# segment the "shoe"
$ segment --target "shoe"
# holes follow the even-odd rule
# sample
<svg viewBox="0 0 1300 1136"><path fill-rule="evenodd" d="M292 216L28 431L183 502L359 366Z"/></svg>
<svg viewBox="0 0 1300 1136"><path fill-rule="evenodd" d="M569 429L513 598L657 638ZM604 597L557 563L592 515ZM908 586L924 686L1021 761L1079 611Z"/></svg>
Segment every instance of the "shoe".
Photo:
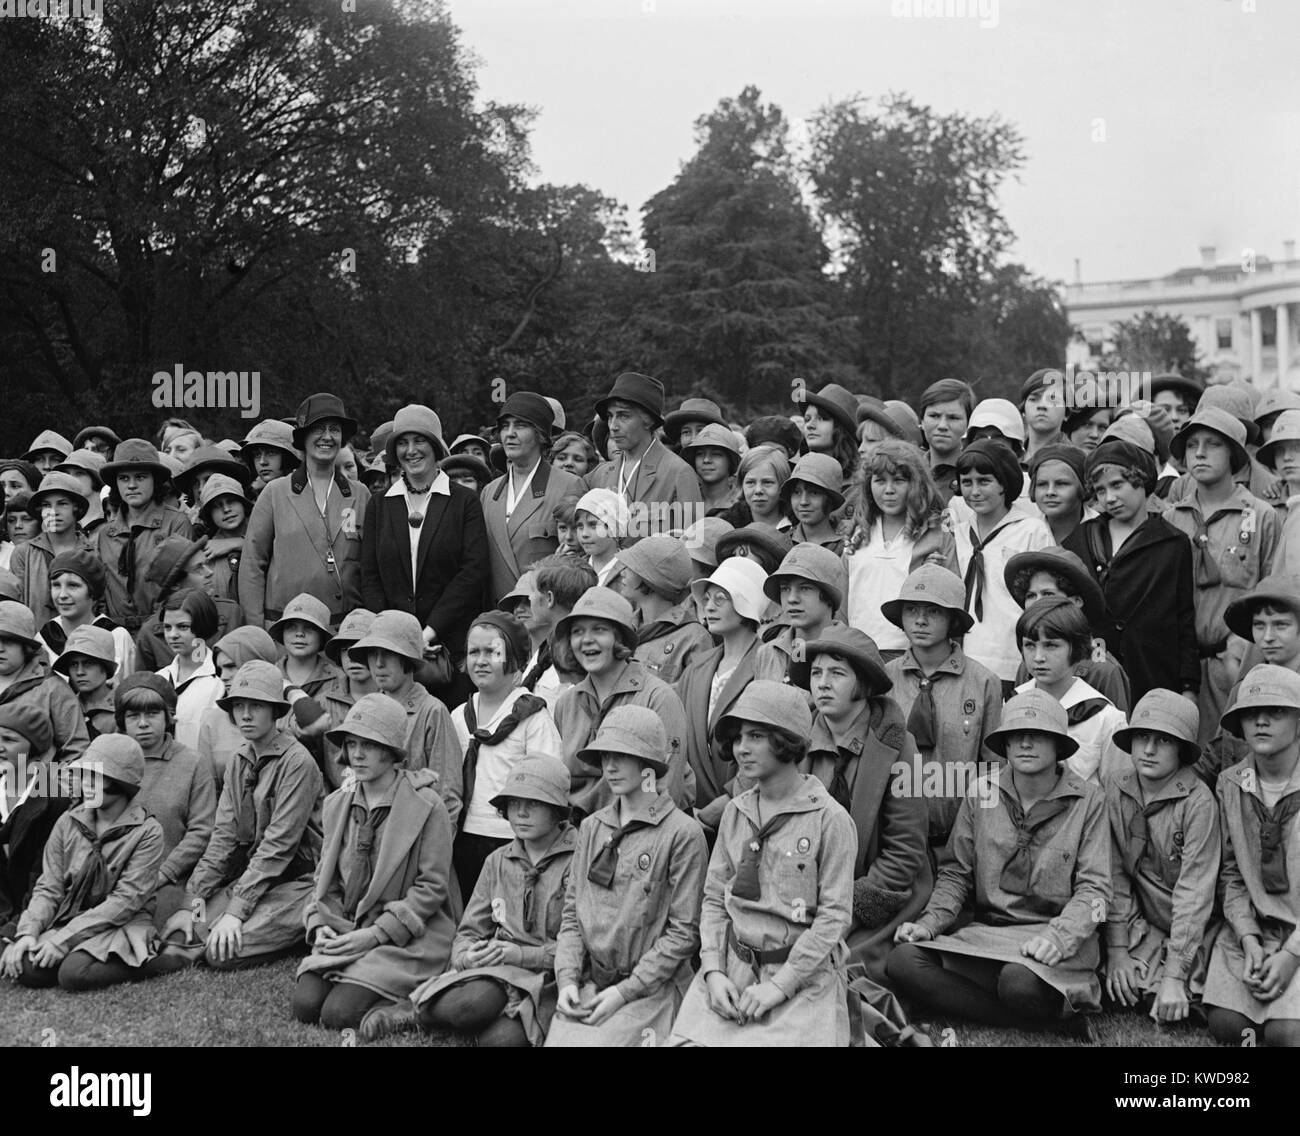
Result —
<svg viewBox="0 0 1300 1136"><path fill-rule="evenodd" d="M419 1028L416 1010L413 1004L408 1000L402 1003L394 1003L375 1006L366 1013L359 1026L358 1037L363 1042L373 1042L386 1037L414 1031Z"/></svg>
<svg viewBox="0 0 1300 1136"><path fill-rule="evenodd" d="M1084 1014L1075 1014L1063 1023L1063 1032L1069 1037L1083 1044L1092 1045L1096 1044L1096 1036L1091 1023L1090 1015Z"/></svg>

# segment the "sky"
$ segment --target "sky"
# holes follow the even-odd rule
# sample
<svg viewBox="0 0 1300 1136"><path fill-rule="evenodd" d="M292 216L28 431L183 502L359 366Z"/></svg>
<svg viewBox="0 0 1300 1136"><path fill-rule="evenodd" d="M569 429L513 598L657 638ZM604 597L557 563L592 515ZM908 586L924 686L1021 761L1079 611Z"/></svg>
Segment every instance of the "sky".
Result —
<svg viewBox="0 0 1300 1136"><path fill-rule="evenodd" d="M1277 259L1287 238L1300 240L1300 0L928 0L723 0L448 0L465 46L479 58L480 98L527 104L539 112L530 139L540 182L586 184L626 204L636 232L643 202L669 183L694 150L693 121L751 83L795 121L840 98L903 92L943 113L998 114L1021 129L1027 161L1018 179L1002 187L1003 210L1018 239L1009 257L1052 280L1074 281L1076 258L1085 282L1161 275L1200 262L1200 246L1215 245L1220 263L1238 262L1244 248ZM945 5L974 11L974 15L907 15Z"/></svg>

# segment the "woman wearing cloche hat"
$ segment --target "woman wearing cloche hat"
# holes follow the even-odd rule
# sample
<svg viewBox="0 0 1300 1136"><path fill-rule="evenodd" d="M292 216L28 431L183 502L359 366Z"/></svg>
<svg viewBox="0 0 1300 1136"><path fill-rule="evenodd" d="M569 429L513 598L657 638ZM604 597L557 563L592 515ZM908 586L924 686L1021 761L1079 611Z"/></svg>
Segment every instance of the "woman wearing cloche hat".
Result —
<svg viewBox="0 0 1300 1136"><path fill-rule="evenodd" d="M406 714L401 704L381 693L360 697L330 739L339 746L355 781L331 794L324 804L324 838L312 893L303 912L311 954L299 965L291 1009L296 1020L330 1029L357 1029L370 1010L408 1004L412 991L447 967L455 925L452 907L459 901L450 878L453 826L435 786L404 769Z"/></svg>

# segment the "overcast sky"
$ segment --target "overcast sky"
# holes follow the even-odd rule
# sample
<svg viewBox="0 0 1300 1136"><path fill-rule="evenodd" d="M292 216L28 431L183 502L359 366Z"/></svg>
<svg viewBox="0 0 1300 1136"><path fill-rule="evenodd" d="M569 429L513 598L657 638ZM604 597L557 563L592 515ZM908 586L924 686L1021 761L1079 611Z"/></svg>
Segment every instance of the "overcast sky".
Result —
<svg viewBox="0 0 1300 1136"><path fill-rule="evenodd" d="M1220 261L1237 261L1244 247L1277 258L1283 240L1300 238L1300 0L983 0L990 18L899 18L891 14L910 0L450 0L450 13L480 61L481 97L528 104L540 111L531 139L541 181L589 184L629 206L629 219L639 233L640 205L672 179L693 150L692 123L720 100L754 84L794 120L837 98L901 90L943 112L998 113L1017 124L1025 138L1026 168L1001 194L1005 212L1018 239L1012 255L1042 275L1070 281L1079 257L1085 282L1160 274L1198 262L1201 244L1216 244Z"/></svg>

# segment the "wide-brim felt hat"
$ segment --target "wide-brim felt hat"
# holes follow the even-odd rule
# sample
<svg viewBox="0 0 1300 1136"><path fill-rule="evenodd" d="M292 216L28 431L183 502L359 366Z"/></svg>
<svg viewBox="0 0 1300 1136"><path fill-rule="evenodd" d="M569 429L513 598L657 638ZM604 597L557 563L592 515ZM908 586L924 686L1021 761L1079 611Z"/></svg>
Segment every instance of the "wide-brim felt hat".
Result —
<svg viewBox="0 0 1300 1136"><path fill-rule="evenodd" d="M500 612L513 613L515 606L522 600L531 600L531 584L534 578L533 570L528 570L520 575L510 590L498 600L496 607Z"/></svg>
<svg viewBox="0 0 1300 1136"><path fill-rule="evenodd" d="M741 461L740 449L735 435L727 426L709 422L699 431L691 443L681 448L681 458L692 467L697 453L704 448L715 448L724 450L728 455L730 470L734 474Z"/></svg>
<svg viewBox="0 0 1300 1136"><path fill-rule="evenodd" d="M299 621L306 622L324 633L327 638L332 636L333 632L330 623L330 612L328 606L322 601L308 593L300 593L287 603L281 615L267 630L277 642L283 642L283 636L288 623Z"/></svg>
<svg viewBox="0 0 1300 1136"><path fill-rule="evenodd" d="M1300 576L1279 573L1267 576L1248 592L1229 603L1224 614L1224 622L1232 633L1248 641L1253 639L1252 620L1257 608L1265 605L1291 612L1300 622Z"/></svg>
<svg viewBox="0 0 1300 1136"><path fill-rule="evenodd" d="M251 455L248 451L253 447L258 446L276 449L291 459L295 463L301 463L303 456L301 450L294 445L294 428L280 419L268 419L255 424L240 444L242 459L251 463Z"/></svg>
<svg viewBox="0 0 1300 1136"><path fill-rule="evenodd" d="M120 473L124 473L130 470L144 470L153 474L156 478L166 480L171 478L170 468L163 462L156 448L145 439L131 438L123 441L116 448L112 459L101 468L101 476L106 484L112 484Z"/></svg>
<svg viewBox="0 0 1300 1136"><path fill-rule="evenodd" d="M195 450L179 473L174 478L177 488L185 493L189 493L197 476L205 471L224 475L242 483L251 481L251 476L248 466L225 450L215 445L205 445Z"/></svg>
<svg viewBox="0 0 1300 1136"><path fill-rule="evenodd" d="M580 619L592 619L607 622L614 628L618 637L628 649L635 650L637 643L636 617L630 604L622 595L605 586L595 585L582 594L568 615L557 622L554 634L558 637L568 637L576 621Z"/></svg>
<svg viewBox="0 0 1300 1136"><path fill-rule="evenodd" d="M1154 376L1151 381L1150 388L1152 398L1163 391L1168 390L1173 390L1188 397L1193 408L1205 390L1205 385L1197 379L1182 376L1175 373L1163 373Z"/></svg>
<svg viewBox="0 0 1300 1136"><path fill-rule="evenodd" d="M467 453L460 453L444 458L438 463L441 470L449 475L463 471L468 472L485 486L494 480L497 475L487 464Z"/></svg>
<svg viewBox="0 0 1300 1136"><path fill-rule="evenodd" d="M1018 605L1024 608L1025 592L1015 586L1015 579L1023 570L1047 572L1065 579L1073 593L1081 597L1083 614L1091 626L1103 622L1105 615L1105 600L1102 590L1078 555L1059 546L1048 546L1040 549L1015 553L1005 563L1003 575L1005 585Z"/></svg>
<svg viewBox="0 0 1300 1136"><path fill-rule="evenodd" d="M715 548L715 554L719 563L733 556L737 547L749 544L757 545L767 553L775 564L779 564L785 556L793 547L793 542L787 533L759 522L755 522L725 533L718 538Z"/></svg>
<svg viewBox="0 0 1300 1136"><path fill-rule="evenodd" d="M97 490L103 487L102 470L107 460L103 455L84 449L73 450L68 457L54 467L57 472L83 474L90 478L93 487Z"/></svg>
<svg viewBox="0 0 1300 1136"><path fill-rule="evenodd" d="M210 506L223 497L233 497L241 501L251 510L253 503L249 497L244 483L223 473L214 473L205 484L200 494L199 504L200 516L207 513Z"/></svg>
<svg viewBox="0 0 1300 1136"><path fill-rule="evenodd" d="M1300 411L1300 393L1286 388L1271 388L1263 393L1255 408L1255 421L1262 425L1264 420L1270 416L1279 414L1285 411Z"/></svg>
<svg viewBox="0 0 1300 1136"><path fill-rule="evenodd" d="M1189 436L1196 430L1209 430L1222 436L1229 445L1232 456L1232 472L1237 472L1246 467L1250 459L1246 448L1247 430L1244 422L1219 406L1199 407L1195 413L1173 437L1170 446L1172 457L1183 462Z"/></svg>
<svg viewBox="0 0 1300 1136"><path fill-rule="evenodd" d="M16 732L29 742L28 760L36 760L53 756L54 738L52 721L49 714L36 703L19 699L0 704L0 727Z"/></svg>
<svg viewBox="0 0 1300 1136"><path fill-rule="evenodd" d="M99 425L93 425L82 428L73 439L73 451L83 449L85 441L93 437L97 437L107 441L111 449L115 449L121 440L116 433L107 426Z"/></svg>
<svg viewBox="0 0 1300 1136"><path fill-rule="evenodd" d="M827 414L844 428L851 437L856 435L858 420L859 399L840 384L830 383L817 392L810 392L805 388L798 388L793 397L794 402L802 409L810 405Z"/></svg>
<svg viewBox="0 0 1300 1136"><path fill-rule="evenodd" d="M1263 707L1274 707L1300 711L1300 674L1286 667L1269 664L1260 664L1249 671L1238 683L1231 704L1221 717L1220 725L1235 737L1241 737L1240 715L1246 711Z"/></svg>
<svg viewBox="0 0 1300 1136"><path fill-rule="evenodd" d="M796 686L771 680L757 679L747 684L734 704L715 722L714 737L720 740L736 735L742 722L748 722L774 729L795 740L807 741L811 734L813 721L806 692Z"/></svg>
<svg viewBox="0 0 1300 1136"><path fill-rule="evenodd" d="M881 604L881 612L889 622L901 628L903 606L908 603L927 603L941 608L949 614L949 636L957 636L969 631L974 621L973 617L965 608L965 590L963 580L949 569L937 564L923 564L908 575L903 584L899 596Z"/></svg>
<svg viewBox="0 0 1300 1136"><path fill-rule="evenodd" d="M1131 753L1133 738L1136 733L1153 731L1166 734L1178 740L1182 763L1187 764L1197 759L1201 752L1198 741L1199 713L1195 702L1167 689L1155 688L1146 693L1133 709L1126 726L1114 732L1112 741L1120 750Z"/></svg>
<svg viewBox="0 0 1300 1136"><path fill-rule="evenodd" d="M888 692L894 686L874 640L864 632L855 628L839 625L828 628L816 639L805 644L805 657L810 667L817 653L829 653L843 656L866 685L870 696L877 696Z"/></svg>
<svg viewBox="0 0 1300 1136"><path fill-rule="evenodd" d="M72 658L77 656L91 659L105 666L109 679L115 675L118 666L113 635L108 629L88 624L76 628L67 638L63 650L52 664L52 669L64 675L68 675Z"/></svg>
<svg viewBox="0 0 1300 1136"><path fill-rule="evenodd" d="M1274 467L1278 451L1283 443L1300 441L1300 410L1282 410L1273 424L1270 440L1258 449L1256 456L1259 460L1270 468Z"/></svg>
<svg viewBox="0 0 1300 1136"><path fill-rule="evenodd" d="M776 570L768 576L764 584L764 594L774 602L780 602L780 585L784 579L798 579L813 583L827 592L832 610L840 609L847 589L847 571L841 558L824 546L804 542L795 545L786 555Z"/></svg>
<svg viewBox="0 0 1300 1136"><path fill-rule="evenodd" d="M665 434L670 442L675 444L678 440L682 426L692 422L710 423L726 428L726 423L717 404L710 399L692 398L683 401L678 408L665 416L663 424Z"/></svg>
<svg viewBox="0 0 1300 1136"><path fill-rule="evenodd" d="M826 494L828 498L827 514L840 507L845 499L842 491L843 481L843 471L838 461L827 453L810 452L801 456L795 464L789 477L782 483L779 493L781 500L788 502L795 482L803 482Z"/></svg>
<svg viewBox="0 0 1300 1136"><path fill-rule="evenodd" d="M718 516L706 516L695 521L682 532L681 539L693 561L714 569L718 564L717 545L722 536L735 529L733 525Z"/></svg>
<svg viewBox="0 0 1300 1136"><path fill-rule="evenodd" d="M81 755L68 764L68 768L98 771L104 777L138 789L143 783L146 759L141 747L133 738L121 733L109 733L96 736Z"/></svg>
<svg viewBox="0 0 1300 1136"><path fill-rule="evenodd" d="M650 413L658 426L664 422L664 409L665 391L662 383L653 377L635 372L624 372L617 377L609 393L597 402L595 408L597 415L603 419L607 417L609 405L616 401L626 402L640 407Z"/></svg>
<svg viewBox="0 0 1300 1136"><path fill-rule="evenodd" d="M31 494L28 504L28 510L34 515L38 513L46 499L55 495L62 495L72 499L76 520L81 520L89 510L90 502L83 492L80 485L69 474L52 471L44 476L38 490Z"/></svg>
<svg viewBox="0 0 1300 1136"><path fill-rule="evenodd" d="M299 406L294 419L291 438L294 447L302 451L306 434L311 427L322 420L331 419L337 420L342 424L343 444L347 444L351 437L357 433L358 421L347 414L343 401L337 395L321 392L307 397Z"/></svg>
<svg viewBox="0 0 1300 1136"><path fill-rule="evenodd" d="M437 413L427 406L411 404L401 408L395 416L393 430L385 445L385 452L389 464L396 468L400 465L396 452L397 441L403 434L412 433L425 437L432 445L435 461L440 461L450 455L443 437L441 421Z"/></svg>
<svg viewBox="0 0 1300 1136"><path fill-rule="evenodd" d="M407 741L407 718L404 705L384 693L371 693L361 697L350 707L342 723L337 727L326 732L327 740L342 749L348 737L355 737L375 742L399 753L404 759Z"/></svg>
<svg viewBox="0 0 1300 1136"><path fill-rule="evenodd" d="M669 772L669 743L665 727L659 715L648 707L625 704L614 708L604 718L590 742L576 754L586 764L599 766L607 752L635 757L651 767L661 777Z"/></svg>
<svg viewBox="0 0 1300 1136"><path fill-rule="evenodd" d="M480 447L486 452L490 449L491 443L479 435L471 433L463 433L456 436L449 447L449 454L454 455L460 453L462 449L472 445Z"/></svg>
<svg viewBox="0 0 1300 1136"><path fill-rule="evenodd" d="M898 421L887 410L884 402L871 396L858 396L859 405L856 414L856 424L860 426L863 422L870 421L876 423L891 436L902 439L905 435Z"/></svg>
<svg viewBox="0 0 1300 1136"><path fill-rule="evenodd" d="M1023 445L1026 440L1026 429L1019 409L1009 400L1001 398L986 398L976 404L969 417L967 427L967 437L972 430L991 427L995 429L1007 439L1016 441Z"/></svg>
<svg viewBox="0 0 1300 1136"><path fill-rule="evenodd" d="M504 783L496 796L488 800L491 806L503 812L511 799L532 801L551 805L567 815L570 809L569 794L571 779L568 769L558 758L543 754L527 754L512 765Z"/></svg>
<svg viewBox="0 0 1300 1136"><path fill-rule="evenodd" d="M1058 744L1056 758L1061 761L1074 754L1079 748L1078 742L1068 734L1068 714L1057 700L1043 691L1034 688L1016 695L1003 706L1000 727L986 735L985 744L995 755L1006 758L1007 742L1013 734L1031 731L1046 734L1055 738Z"/></svg>
<svg viewBox="0 0 1300 1136"><path fill-rule="evenodd" d="M67 457L75 447L62 435L52 430L42 430L33 441L28 451L22 455L23 460L32 461L39 453L52 452L57 454L61 460Z"/></svg>
<svg viewBox="0 0 1300 1136"><path fill-rule="evenodd" d="M650 588L676 603L684 598L692 582L693 567L689 553L681 540L666 534L653 534L619 551L616 557L623 566L643 579Z"/></svg>
<svg viewBox="0 0 1300 1136"><path fill-rule="evenodd" d="M1246 445L1255 445L1261 440L1262 430L1255 418L1255 410L1257 391L1249 384L1230 382L1208 386L1197 407L1197 411L1214 408L1223 410L1241 422L1246 432Z"/></svg>
<svg viewBox="0 0 1300 1136"><path fill-rule="evenodd" d="M160 591L168 589L178 581L184 569L184 565L198 552L206 547L209 538L204 536L194 540L177 535L167 537L156 546L155 555L145 574L146 582L157 586Z"/></svg>
<svg viewBox="0 0 1300 1136"><path fill-rule="evenodd" d="M0 637L9 638L36 646L40 645L33 613L26 605L12 600L2 600L0 604Z"/></svg>

